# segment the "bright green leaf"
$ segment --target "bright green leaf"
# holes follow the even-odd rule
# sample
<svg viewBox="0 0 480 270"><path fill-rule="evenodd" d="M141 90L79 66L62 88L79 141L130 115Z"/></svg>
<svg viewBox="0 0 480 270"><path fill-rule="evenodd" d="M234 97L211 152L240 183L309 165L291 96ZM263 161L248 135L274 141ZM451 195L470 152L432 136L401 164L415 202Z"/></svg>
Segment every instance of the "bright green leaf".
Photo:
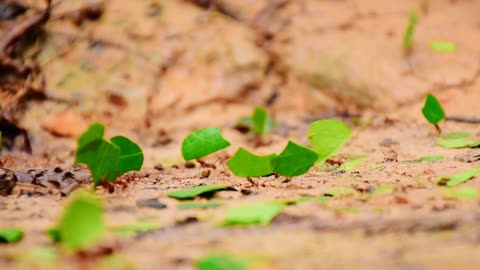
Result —
<svg viewBox="0 0 480 270"><path fill-rule="evenodd" d="M184 140L182 144L182 155L185 160L191 160L201 158L210 154L218 151L227 147L231 144L223 138L221 134L221 130L218 128L205 128L193 132L188 135Z"/></svg>
<svg viewBox="0 0 480 270"><path fill-rule="evenodd" d="M99 198L83 190L79 190L72 194L71 200L66 207L60 220L58 228L60 233L60 239L62 246L71 251L79 251L91 247L101 238L102 238L106 230L104 225L103 210L102 204Z"/></svg>
<svg viewBox="0 0 480 270"><path fill-rule="evenodd" d="M4 229L0 229L0 243L14 243L20 241L23 237L24 233L23 230L16 228L2 228Z"/></svg>
<svg viewBox="0 0 480 270"><path fill-rule="evenodd" d="M410 50L412 46L413 42L413 37L414 31L419 19L418 20L418 15L416 11L412 11L410 14L408 24L406 29L404 33L403 42L403 48L406 50Z"/></svg>
<svg viewBox="0 0 480 270"><path fill-rule="evenodd" d="M140 147L136 144L127 138L123 136L116 136L111 139L112 144L119 148L119 157L117 167L118 165L118 173L121 174L131 171L136 170L140 170L142 166L144 159L143 153Z"/></svg>
<svg viewBox="0 0 480 270"><path fill-rule="evenodd" d="M349 157L348 157L346 161L345 160L339 168L341 170L350 171L354 169L354 167L362 163L364 160L366 156L364 155L353 155Z"/></svg>
<svg viewBox="0 0 480 270"><path fill-rule="evenodd" d="M94 267L94 269L116 269L129 270L133 270L138 269L136 266L125 257L115 253L105 256L101 257L97 262L97 267Z"/></svg>
<svg viewBox="0 0 480 270"><path fill-rule="evenodd" d="M186 203L181 203L177 205L178 208L183 210L200 209L216 208L221 206L221 203L217 202L213 202L197 203L192 203L188 202Z"/></svg>
<svg viewBox="0 0 480 270"><path fill-rule="evenodd" d="M431 124L436 125L445 118L445 114L444 110L436 97L429 93L427 96L425 103L422 109L422 112L424 116Z"/></svg>
<svg viewBox="0 0 480 270"><path fill-rule="evenodd" d="M276 154L273 154L265 156L258 156L253 154L242 148L239 148L232 158L228 160L227 164L230 169L236 176L243 177L256 177L265 176L273 173L274 159L276 158Z"/></svg>
<svg viewBox="0 0 480 270"><path fill-rule="evenodd" d="M456 44L450 41L432 41L430 45L431 45L431 49L434 51L444 53L454 53L456 50Z"/></svg>
<svg viewBox="0 0 480 270"><path fill-rule="evenodd" d="M307 172L313 165L317 161L318 156L315 152L303 146L297 144L291 141L289 141L286 147L281 154L277 156L274 160L274 172L284 176L291 177L301 175Z"/></svg>
<svg viewBox="0 0 480 270"><path fill-rule="evenodd" d="M457 189L450 188L446 188L442 190L442 192L443 196L447 199L458 199L475 200L479 198L479 193L477 189L472 187L467 187L463 188Z"/></svg>
<svg viewBox="0 0 480 270"><path fill-rule="evenodd" d="M103 139L104 133L104 128L103 124L99 123L93 123L78 139L78 144L79 148L83 147L95 141L99 141Z"/></svg>
<svg viewBox="0 0 480 270"><path fill-rule="evenodd" d="M210 254L195 261L195 266L197 270L244 270L248 269L248 262L244 260L237 259L228 255L222 254Z"/></svg>
<svg viewBox="0 0 480 270"><path fill-rule="evenodd" d="M421 161L430 162L434 162L439 161L444 159L444 157L442 156L423 156L416 159L403 161L406 162L423 162Z"/></svg>
<svg viewBox="0 0 480 270"><path fill-rule="evenodd" d="M87 165L92 175L95 185L98 185L102 179L106 179L110 181L113 181L117 175L117 166L120 152L119 148L106 141L102 139L103 140L99 140L93 141L83 147L79 145L77 149L76 159L75 163L82 163Z"/></svg>
<svg viewBox="0 0 480 270"><path fill-rule="evenodd" d="M467 171L460 173L447 177L442 177L437 180L437 184L440 185L445 185L449 187L455 186L463 183L469 180L474 177L479 171L480 173L480 169L476 168L474 168Z"/></svg>
<svg viewBox="0 0 480 270"><path fill-rule="evenodd" d="M58 228L54 227L47 230L46 232L49 237L51 241L55 243L60 242L60 230Z"/></svg>
<svg viewBox="0 0 480 270"><path fill-rule="evenodd" d="M442 134L437 141L437 145L441 146L445 148L474 148L480 146L480 141L474 141L468 138L472 135L471 134L466 132L450 132L452 133Z"/></svg>
<svg viewBox="0 0 480 270"><path fill-rule="evenodd" d="M295 200L287 201L287 204L295 204L312 201L316 201L322 203L326 203L329 199L328 197L322 196L301 196L301 197Z"/></svg>
<svg viewBox="0 0 480 270"><path fill-rule="evenodd" d="M167 196L180 200L193 199L198 196L204 195L209 195L217 191L226 190L231 190L232 188L228 186L224 185L220 185L216 184L217 185L209 185L199 186L183 190L171 191L167 193Z"/></svg>
<svg viewBox="0 0 480 270"><path fill-rule="evenodd" d="M347 142L351 135L351 130L346 124L339 120L331 119L325 120L319 120L314 122L309 126L308 133L308 138L314 149L318 155L318 162L321 163L328 159L328 158L334 154Z"/></svg>
<svg viewBox="0 0 480 270"><path fill-rule="evenodd" d="M258 225L265 226L269 224L286 206L284 202L275 202L264 202L241 205L230 207L227 211L226 218L224 222L224 226L239 225Z"/></svg>
<svg viewBox="0 0 480 270"><path fill-rule="evenodd" d="M341 187L330 187L326 189L323 193L326 196L332 196L336 198L346 197L350 196L354 196L358 194L358 192L354 189L350 187L343 187L339 186Z"/></svg>

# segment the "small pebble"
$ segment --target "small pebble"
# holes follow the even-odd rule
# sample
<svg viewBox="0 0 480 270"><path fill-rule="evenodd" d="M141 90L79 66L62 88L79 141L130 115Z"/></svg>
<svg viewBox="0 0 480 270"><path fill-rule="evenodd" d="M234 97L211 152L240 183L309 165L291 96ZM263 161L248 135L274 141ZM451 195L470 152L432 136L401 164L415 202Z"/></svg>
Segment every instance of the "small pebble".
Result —
<svg viewBox="0 0 480 270"><path fill-rule="evenodd" d="M150 208L159 210L162 209L167 208L167 206L159 201L157 198L151 198L149 199L141 199L137 200L136 205L137 207L142 208Z"/></svg>

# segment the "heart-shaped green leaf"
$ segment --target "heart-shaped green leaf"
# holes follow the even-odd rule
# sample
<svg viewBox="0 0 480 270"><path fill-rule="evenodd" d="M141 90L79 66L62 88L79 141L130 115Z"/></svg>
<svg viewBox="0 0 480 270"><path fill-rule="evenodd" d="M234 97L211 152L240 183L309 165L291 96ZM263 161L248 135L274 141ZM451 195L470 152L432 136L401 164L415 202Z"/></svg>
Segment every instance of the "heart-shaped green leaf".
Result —
<svg viewBox="0 0 480 270"><path fill-rule="evenodd" d="M297 144L291 141L289 141L286 147L281 154L277 156L274 160L274 172L280 174L284 176L291 177L301 175L305 173L313 166L319 156L313 151L303 146Z"/></svg>
<svg viewBox="0 0 480 270"><path fill-rule="evenodd" d="M276 154L274 154L263 156L258 156L253 154L242 148L239 148L232 158L228 160L227 164L230 169L236 176L243 177L256 177L265 176L273 173L274 159L276 158Z"/></svg>
<svg viewBox="0 0 480 270"><path fill-rule="evenodd" d="M314 122L309 126L308 133L308 138L314 149L318 155L318 162L321 163L326 160L336 152L347 142L351 135L351 130L346 124L341 121L333 119L329 119L325 120L319 120Z"/></svg>
<svg viewBox="0 0 480 270"><path fill-rule="evenodd" d="M119 148L119 157L117 166L119 175L124 173L135 170L140 170L143 164L144 158L143 153L140 147L136 144L127 138L123 136L116 136L111 139L112 144Z"/></svg>
<svg viewBox="0 0 480 270"><path fill-rule="evenodd" d="M182 155L185 160L191 160L201 158L210 154L218 151L227 147L231 144L223 138L221 134L221 130L218 128L205 128L193 132L188 135L184 140L182 144Z"/></svg>

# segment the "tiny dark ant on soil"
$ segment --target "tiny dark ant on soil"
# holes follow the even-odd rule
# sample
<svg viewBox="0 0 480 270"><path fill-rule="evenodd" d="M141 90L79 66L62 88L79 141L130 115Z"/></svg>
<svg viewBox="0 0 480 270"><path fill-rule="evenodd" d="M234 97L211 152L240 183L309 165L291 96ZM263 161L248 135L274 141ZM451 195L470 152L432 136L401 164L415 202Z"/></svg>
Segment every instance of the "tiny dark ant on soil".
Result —
<svg viewBox="0 0 480 270"><path fill-rule="evenodd" d="M339 158L340 159L334 159L330 158L325 161L325 163L326 163L333 166L340 166L344 163L343 159Z"/></svg>
<svg viewBox="0 0 480 270"><path fill-rule="evenodd" d="M197 161L200 165L203 168L207 168L216 169L216 165L212 163L208 163L200 159L197 159Z"/></svg>

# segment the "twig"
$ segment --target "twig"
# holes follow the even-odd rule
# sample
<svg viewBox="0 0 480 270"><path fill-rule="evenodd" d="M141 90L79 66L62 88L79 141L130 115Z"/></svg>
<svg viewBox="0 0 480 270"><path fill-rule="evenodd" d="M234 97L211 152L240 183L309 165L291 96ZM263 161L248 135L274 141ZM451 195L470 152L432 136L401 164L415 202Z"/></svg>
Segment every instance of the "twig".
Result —
<svg viewBox="0 0 480 270"><path fill-rule="evenodd" d="M459 122L463 123L476 124L480 124L480 118L472 117L453 116L448 116L444 119L447 121Z"/></svg>
<svg viewBox="0 0 480 270"><path fill-rule="evenodd" d="M21 37L27 32L37 26L46 22L50 16L51 6L51 0L45 0L47 5L44 11L29 18L21 22L15 26L9 31L6 34L2 40L0 40L0 55L7 56L9 55L9 50L12 44Z"/></svg>

